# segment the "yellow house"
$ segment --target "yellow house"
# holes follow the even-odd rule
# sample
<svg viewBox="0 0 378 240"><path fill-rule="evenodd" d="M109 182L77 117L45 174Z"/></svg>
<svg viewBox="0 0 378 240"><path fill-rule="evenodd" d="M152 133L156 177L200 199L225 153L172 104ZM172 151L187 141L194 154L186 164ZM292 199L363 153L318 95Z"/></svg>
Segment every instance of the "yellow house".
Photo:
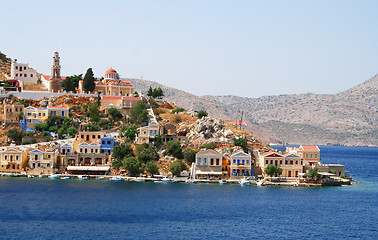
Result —
<svg viewBox="0 0 378 240"><path fill-rule="evenodd" d="M305 166L306 165L315 165L319 163L320 161L320 150L318 146L312 146L302 145L298 148L294 147L293 148L289 147L286 149L287 152L292 153L301 157L302 158L303 158Z"/></svg>
<svg viewBox="0 0 378 240"><path fill-rule="evenodd" d="M85 142L96 142L101 140L101 138L105 136L105 132L99 131L80 131L76 137L73 143L73 150L77 152L79 152L80 146L79 148L80 143Z"/></svg>
<svg viewBox="0 0 378 240"><path fill-rule="evenodd" d="M141 97L137 97L107 96L102 96L101 99L101 103L100 110L103 111L104 109L105 113L107 113L109 108L115 108L119 110L123 115L129 116L131 108L137 103L135 102L139 101L143 99Z"/></svg>
<svg viewBox="0 0 378 240"><path fill-rule="evenodd" d="M17 148L10 147L0 151L0 171L17 172L21 172L26 170L26 167L28 158L28 154L25 152Z"/></svg>
<svg viewBox="0 0 378 240"><path fill-rule="evenodd" d="M47 108L48 112L48 116L52 116L54 115L67 118L68 116L69 118L69 107L61 106L48 106Z"/></svg>
<svg viewBox="0 0 378 240"><path fill-rule="evenodd" d="M24 118L23 122L26 123L27 129L28 128L34 128L35 124L44 122L47 120L48 116L48 110L47 108L43 108L27 107L28 108L24 108Z"/></svg>
<svg viewBox="0 0 378 240"><path fill-rule="evenodd" d="M269 152L259 155L259 165L265 177L265 170L268 165L274 165L283 169L282 174L278 177L294 178L298 178L303 171L303 165L302 167L303 162L301 158L301 157L298 156L291 153L283 154L282 154L275 152Z"/></svg>
<svg viewBox="0 0 378 240"><path fill-rule="evenodd" d="M136 141L137 144L148 143L152 142L154 139L155 135L158 135L159 133L159 124L156 119L155 117L152 109L148 109L148 113L149 117L148 126L145 126L138 129L139 131Z"/></svg>

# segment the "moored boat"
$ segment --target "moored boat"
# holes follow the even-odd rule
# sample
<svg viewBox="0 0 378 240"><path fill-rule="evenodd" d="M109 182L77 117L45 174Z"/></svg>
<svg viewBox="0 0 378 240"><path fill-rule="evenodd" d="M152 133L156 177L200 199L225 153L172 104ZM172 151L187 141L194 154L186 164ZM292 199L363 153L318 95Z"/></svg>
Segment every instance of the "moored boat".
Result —
<svg viewBox="0 0 378 240"><path fill-rule="evenodd" d="M125 180L123 178L114 176L115 177L113 177L108 180L116 182L123 181Z"/></svg>
<svg viewBox="0 0 378 240"><path fill-rule="evenodd" d="M219 184L227 184L227 181L224 179L220 180L219 179Z"/></svg>
<svg viewBox="0 0 378 240"><path fill-rule="evenodd" d="M60 179L65 180L71 179L71 177L67 176L63 176L65 177L61 177Z"/></svg>
<svg viewBox="0 0 378 240"><path fill-rule="evenodd" d="M28 178L34 178L34 175L29 175L31 174L27 175Z"/></svg>
<svg viewBox="0 0 378 240"><path fill-rule="evenodd" d="M53 179L58 179L59 177L59 176L55 174L52 174L48 175L48 178Z"/></svg>
<svg viewBox="0 0 378 240"><path fill-rule="evenodd" d="M256 182L257 186L265 186L265 183L262 181L258 181Z"/></svg>
<svg viewBox="0 0 378 240"><path fill-rule="evenodd" d="M245 179L241 179L239 183L240 183L241 186L249 186L251 184L250 181L249 181Z"/></svg>
<svg viewBox="0 0 378 240"><path fill-rule="evenodd" d="M166 177L164 177L161 181L164 183L173 183L173 180L170 179Z"/></svg>
<svg viewBox="0 0 378 240"><path fill-rule="evenodd" d="M86 180L89 178L86 176L78 175L77 178L78 176L78 180Z"/></svg>
<svg viewBox="0 0 378 240"><path fill-rule="evenodd" d="M135 182L145 182L145 180L143 179L135 179Z"/></svg>

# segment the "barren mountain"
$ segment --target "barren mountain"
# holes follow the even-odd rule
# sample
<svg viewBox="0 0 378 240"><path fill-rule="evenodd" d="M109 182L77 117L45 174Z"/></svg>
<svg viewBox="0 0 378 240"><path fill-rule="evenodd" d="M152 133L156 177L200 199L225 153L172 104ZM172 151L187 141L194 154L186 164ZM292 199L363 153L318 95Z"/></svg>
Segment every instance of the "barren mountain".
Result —
<svg viewBox="0 0 378 240"><path fill-rule="evenodd" d="M336 94L315 94L311 93L290 95L268 96L257 98L249 98L234 96L205 96L201 97L179 90L167 87L152 81L136 79L130 79L134 86L136 91L145 93L150 86L154 88L161 87L165 94L165 98L181 107L198 110L204 109L212 115L223 119L234 120L240 120L242 110L245 114L243 119L248 125L249 130L263 141L279 143L283 141L294 144L323 144L365 146L378 146L377 130L378 120L378 75L361 84L344 92Z"/></svg>

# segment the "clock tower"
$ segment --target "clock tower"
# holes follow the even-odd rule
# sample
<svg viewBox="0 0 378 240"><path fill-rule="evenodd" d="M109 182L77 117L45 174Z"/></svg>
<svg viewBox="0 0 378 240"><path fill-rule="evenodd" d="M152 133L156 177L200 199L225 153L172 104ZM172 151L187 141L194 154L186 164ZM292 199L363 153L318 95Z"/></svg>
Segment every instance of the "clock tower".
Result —
<svg viewBox="0 0 378 240"><path fill-rule="evenodd" d="M61 70L59 53L55 51L53 59L53 64L51 69L50 86L50 92L58 92L62 90L61 84L62 86L62 80L60 70Z"/></svg>

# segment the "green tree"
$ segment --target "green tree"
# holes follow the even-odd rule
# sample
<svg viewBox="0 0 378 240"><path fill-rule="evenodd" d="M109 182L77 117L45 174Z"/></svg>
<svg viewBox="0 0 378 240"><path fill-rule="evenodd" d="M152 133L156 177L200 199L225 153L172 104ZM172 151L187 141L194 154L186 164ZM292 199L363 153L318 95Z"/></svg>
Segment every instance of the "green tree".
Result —
<svg viewBox="0 0 378 240"><path fill-rule="evenodd" d="M166 149L164 153L166 155L172 155L177 158L179 159L183 159L184 156L183 155L180 142L171 140L172 141L168 141L166 145Z"/></svg>
<svg viewBox="0 0 378 240"><path fill-rule="evenodd" d="M122 160L126 157L130 157L134 156L134 154L130 144L124 143L122 143L122 144L114 146L113 149L112 157L115 159Z"/></svg>
<svg viewBox="0 0 378 240"><path fill-rule="evenodd" d="M78 131L77 128L73 127L70 127L67 129L67 133L71 136L73 136L71 137L75 136Z"/></svg>
<svg viewBox="0 0 378 240"><path fill-rule="evenodd" d="M173 162L172 162L169 167L169 171L175 176L180 176L180 174L182 171L187 169L187 167L185 163L181 160L177 160Z"/></svg>
<svg viewBox="0 0 378 240"><path fill-rule="evenodd" d="M22 139L24 135L24 134L22 130L18 130L17 128L11 128L13 129L9 129L5 134L8 138L10 138L18 144L21 144Z"/></svg>
<svg viewBox="0 0 378 240"><path fill-rule="evenodd" d="M95 88L95 80L94 75L92 69L93 68L88 68L88 69L84 77L83 82L83 87L85 92L93 92Z"/></svg>
<svg viewBox="0 0 378 240"><path fill-rule="evenodd" d="M154 95L152 87L149 87L149 88L147 92L147 96L152 97L153 97L153 93Z"/></svg>
<svg viewBox="0 0 378 240"><path fill-rule="evenodd" d="M77 75L69 76L69 78L70 78L74 88L74 90L78 88L79 81L83 80L82 75L83 74L81 74Z"/></svg>
<svg viewBox="0 0 378 240"><path fill-rule="evenodd" d="M50 126L46 123L38 123L40 124L35 124L35 128L36 130L41 132L44 131L48 131L49 127Z"/></svg>
<svg viewBox="0 0 378 240"><path fill-rule="evenodd" d="M57 115L52 115L48 116L46 123L50 126L49 127L53 126L57 126L60 127L62 121L62 117L61 117Z"/></svg>
<svg viewBox="0 0 378 240"><path fill-rule="evenodd" d="M164 95L163 90L159 87L157 90L157 97L163 97Z"/></svg>
<svg viewBox="0 0 378 240"><path fill-rule="evenodd" d="M87 103L88 109L87 116L89 116L92 122L98 122L100 118L100 112L98 108L99 106L98 107L97 103L93 102L89 102Z"/></svg>
<svg viewBox="0 0 378 240"><path fill-rule="evenodd" d="M139 97L139 94L136 90L133 95L135 97Z"/></svg>
<svg viewBox="0 0 378 240"><path fill-rule="evenodd" d="M135 177L136 176L141 172L141 162L134 157L126 157L122 162L122 168L127 171L130 175L131 176Z"/></svg>
<svg viewBox="0 0 378 240"><path fill-rule="evenodd" d="M163 137L160 135L155 135L154 138L154 145L159 148L162 144L163 142Z"/></svg>
<svg viewBox="0 0 378 240"><path fill-rule="evenodd" d="M68 75L62 82L62 86L63 90L68 91L66 92L73 91L75 90L74 84L70 77Z"/></svg>
<svg viewBox="0 0 378 240"><path fill-rule="evenodd" d="M154 161L151 161L147 162L145 165L144 163L144 167L145 171L149 173L153 176L154 174L158 174L160 172L158 171L159 169L155 162Z"/></svg>
<svg viewBox="0 0 378 240"><path fill-rule="evenodd" d="M213 142L209 142L211 143L207 143L203 145L204 148L209 149L214 149L218 147L218 144L217 144Z"/></svg>
<svg viewBox="0 0 378 240"><path fill-rule="evenodd" d="M187 162L192 163L195 161L196 153L198 153L194 150L190 148L187 148L184 153L184 158Z"/></svg>
<svg viewBox="0 0 378 240"><path fill-rule="evenodd" d="M245 152L249 152L248 151L250 147L247 142L247 139L245 138L240 138L236 139L235 137L234 141L234 145L236 146L240 146Z"/></svg>
<svg viewBox="0 0 378 240"><path fill-rule="evenodd" d="M198 110L197 116L199 119L205 116L205 117L209 115L208 114L206 111L202 110L200 110L199 112Z"/></svg>
<svg viewBox="0 0 378 240"><path fill-rule="evenodd" d="M148 118L148 113L146 105L142 102L144 101L137 101L133 108L130 110L130 114L129 121L132 123L140 123L147 122Z"/></svg>
<svg viewBox="0 0 378 240"><path fill-rule="evenodd" d="M132 127L125 129L127 130L123 132L122 135L125 136L128 140L133 141L135 140L136 135L138 131L136 126L132 126Z"/></svg>
<svg viewBox="0 0 378 240"><path fill-rule="evenodd" d="M276 174L277 170L277 166L276 166L272 164L270 165L268 165L265 169L265 173L271 177L271 178Z"/></svg>
<svg viewBox="0 0 378 240"><path fill-rule="evenodd" d="M143 163L146 163L150 161L151 160L158 160L159 158L159 156L154 147L148 147L150 148L146 148L143 150L142 151L138 157L138 160Z"/></svg>
<svg viewBox="0 0 378 240"><path fill-rule="evenodd" d="M111 107L113 108L109 108L108 110L108 114L110 115L113 122L120 121L118 120L122 119L123 115L121 113L118 109Z"/></svg>
<svg viewBox="0 0 378 240"><path fill-rule="evenodd" d="M318 169L315 165L315 167L309 169L307 175L309 177L313 180L317 180L316 179L318 175Z"/></svg>

